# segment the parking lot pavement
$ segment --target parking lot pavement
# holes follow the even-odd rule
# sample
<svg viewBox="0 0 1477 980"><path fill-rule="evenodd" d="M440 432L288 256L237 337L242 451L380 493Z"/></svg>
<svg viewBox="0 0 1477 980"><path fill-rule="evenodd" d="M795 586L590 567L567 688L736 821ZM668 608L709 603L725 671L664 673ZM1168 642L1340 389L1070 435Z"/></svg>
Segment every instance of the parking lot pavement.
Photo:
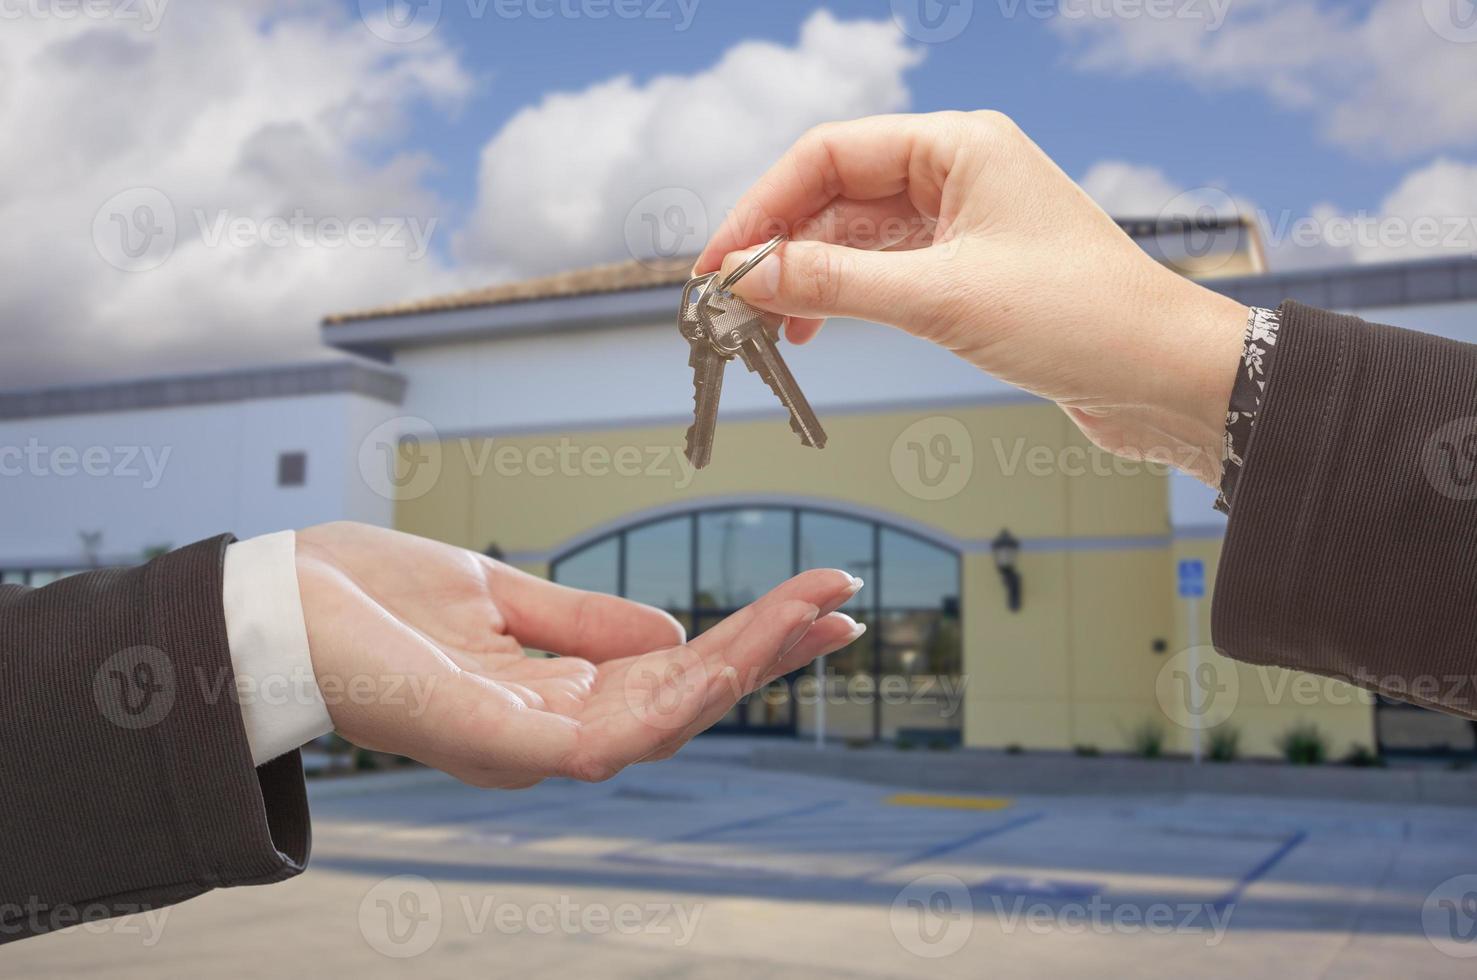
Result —
<svg viewBox="0 0 1477 980"><path fill-rule="evenodd" d="M927 977L1154 976L1472 976L1477 958L1477 876L1477 824L1469 810L1223 797L928 797L888 788L752 770L712 752L635 770L599 787L554 782L520 793L482 792L423 771L314 785L315 858L307 875L281 885L220 891L171 909L0 948L0 973L17 976L296 976Z"/></svg>

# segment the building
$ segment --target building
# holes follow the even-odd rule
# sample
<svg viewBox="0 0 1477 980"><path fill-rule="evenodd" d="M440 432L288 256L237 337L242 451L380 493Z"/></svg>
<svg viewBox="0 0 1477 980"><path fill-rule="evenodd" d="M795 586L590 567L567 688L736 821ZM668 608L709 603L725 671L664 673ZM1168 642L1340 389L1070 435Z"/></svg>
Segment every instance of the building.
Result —
<svg viewBox="0 0 1477 980"><path fill-rule="evenodd" d="M373 521L494 554L541 575L662 605L697 632L799 568L836 564L869 579L848 610L872 628L852 647L828 658L824 690L807 674L753 697L726 720L728 729L848 738L1036 749L1126 750L1157 728L1168 752L1192 750L1191 706L1209 723L1233 705L1242 754L1270 755L1294 721L1314 721L1339 755L1353 746L1473 751L1472 726L1415 709L1383 707L1345 685L1227 662L1208 649L1208 601L1176 598L1180 562L1201 560L1212 588L1223 525L1208 490L1188 479L1106 456L1088 444L1055 406L1006 387L943 351L876 323L834 322L816 343L784 352L831 436L823 453L799 446L768 389L739 366L729 368L713 464L694 473L681 454L693 394L685 347L672 324L686 264L630 262L325 319L322 338L343 360L287 369L0 396L0 468L15 447L147 447L172 454L152 487L113 474L62 478L55 463L3 480L23 502L0 512L0 566L7 580L35 580L92 563L137 560L145 550L229 529L245 535L337 517ZM1273 306L1285 296L1477 342L1477 258L1266 276L1254 230L1243 223L1124 222L1153 255L1245 302ZM1019 542L1019 555L998 554L1005 529Z"/></svg>

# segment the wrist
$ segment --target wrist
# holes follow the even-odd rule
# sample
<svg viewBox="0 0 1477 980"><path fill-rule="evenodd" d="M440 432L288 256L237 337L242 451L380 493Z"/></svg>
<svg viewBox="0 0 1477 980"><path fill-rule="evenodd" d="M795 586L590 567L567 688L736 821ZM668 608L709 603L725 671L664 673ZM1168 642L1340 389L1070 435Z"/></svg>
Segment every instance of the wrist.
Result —
<svg viewBox="0 0 1477 980"><path fill-rule="evenodd" d="M1178 285L1155 318L1160 334L1158 342L1165 368L1159 372L1151 404L1161 429L1175 442L1194 449L1195 463L1178 467L1212 486L1218 483L1227 412L1243 348L1249 308L1200 285L1175 276Z"/></svg>

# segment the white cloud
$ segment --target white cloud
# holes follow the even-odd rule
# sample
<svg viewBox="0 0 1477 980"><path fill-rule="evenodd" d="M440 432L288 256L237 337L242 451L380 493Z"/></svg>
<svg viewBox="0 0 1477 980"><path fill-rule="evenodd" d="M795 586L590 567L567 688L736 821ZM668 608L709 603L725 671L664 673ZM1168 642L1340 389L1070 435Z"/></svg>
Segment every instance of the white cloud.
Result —
<svg viewBox="0 0 1477 980"><path fill-rule="evenodd" d="M1094 164L1080 180L1081 186L1108 212L1119 217L1158 217L1193 214L1206 207L1223 214L1234 212L1253 217L1261 230L1271 268L1277 270L1418 259L1477 253L1477 166L1443 158L1408 173L1374 210L1348 212L1328 203L1317 203L1305 212L1273 211L1214 187L1185 188L1156 167L1108 159Z"/></svg>
<svg viewBox="0 0 1477 980"><path fill-rule="evenodd" d="M1348 249L1357 262L1375 262L1477 252L1477 167L1443 158L1408 174L1384 200L1373 219L1357 216L1354 221L1340 221L1342 215L1327 215L1326 220L1332 229L1349 225L1348 231L1354 239Z"/></svg>
<svg viewBox="0 0 1477 980"><path fill-rule="evenodd" d="M805 21L795 47L747 40L727 50L712 68L690 76L659 76L641 85L625 75L573 93L553 94L514 117L483 149L477 208L458 244L457 254L465 260L524 273L544 272L598 261L695 251L741 192L806 129L822 121L903 109L910 97L902 75L923 58L889 21L840 21L822 10Z"/></svg>
<svg viewBox="0 0 1477 980"><path fill-rule="evenodd" d="M1053 19L1053 27L1072 45L1074 62L1080 69L1121 72L1170 71L1205 87L1220 89L1258 88L1279 104L1312 114L1325 137L1338 144L1403 157L1437 149L1477 146L1477 28L1464 28L1461 5L1472 0L1378 0L1370 7L1327 0L1238 0L1227 10L1224 24L1217 26L1207 0L1179 0L1172 8L1191 15L1163 18L1083 15ZM1091 5L1091 10L1112 10L1110 5Z"/></svg>
<svg viewBox="0 0 1477 980"><path fill-rule="evenodd" d="M1095 164L1080 180L1081 187L1105 210L1116 217L1156 217L1186 190L1171 180L1163 171L1155 167L1114 160L1105 160Z"/></svg>
<svg viewBox="0 0 1477 980"><path fill-rule="evenodd" d="M423 188L427 159L390 151L412 107L456 103L470 84L454 56L432 43L391 48L378 40L334 1L169 5L155 31L123 19L8 19L0 36L0 129L11 135L0 161L0 259L10 272L0 288L0 317L5 336L0 385L36 384L287 357L315 350L318 318L328 310L397 298L454 280L433 256L415 261L409 248L349 244L334 247L334 219L372 221L391 216L437 219L442 205ZM125 212L120 221L174 218L179 236L167 260L149 272L127 272L114 267L124 230L98 210L117 194L142 186L163 192L167 214ZM312 245L210 244L201 232L225 215L260 230L266 218L295 216L319 224Z"/></svg>
<svg viewBox="0 0 1477 980"><path fill-rule="evenodd" d="M5 19L0 34L0 128L13 135L0 159L0 257L11 272L0 286L1 386L26 386L310 356L319 352L317 325L322 314L630 255L624 222L638 198L658 188L691 188L717 216L800 131L819 121L903 108L909 100L902 73L921 59L890 22L841 22L823 12L808 19L795 46L739 41L704 72L637 83L626 76L547 99L517 115L485 146L475 208L450 262L452 226L461 223L426 186L431 160L402 146L409 113L456 106L472 89L472 78L455 53L432 38L401 46L382 42L339 0L247 0L230 4L150 3L163 15L156 26L116 17ZM407 218L440 245L421 258L411 230L382 224ZM342 244L352 222L372 224L361 244ZM170 219L178 234L145 238L141 229L163 228ZM137 260L122 249L148 241L156 247ZM681 246L696 250L703 228Z"/></svg>

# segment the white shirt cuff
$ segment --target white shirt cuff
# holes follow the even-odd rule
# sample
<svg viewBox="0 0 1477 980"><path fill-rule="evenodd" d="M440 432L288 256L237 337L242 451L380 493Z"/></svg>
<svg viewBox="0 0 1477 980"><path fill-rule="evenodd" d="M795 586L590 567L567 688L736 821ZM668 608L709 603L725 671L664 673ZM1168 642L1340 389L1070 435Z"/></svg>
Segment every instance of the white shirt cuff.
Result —
<svg viewBox="0 0 1477 980"><path fill-rule="evenodd" d="M234 543L227 547L224 563L223 602L227 633L241 712L254 764L259 766L333 730L332 722L313 670L295 565L295 532L285 531Z"/></svg>

